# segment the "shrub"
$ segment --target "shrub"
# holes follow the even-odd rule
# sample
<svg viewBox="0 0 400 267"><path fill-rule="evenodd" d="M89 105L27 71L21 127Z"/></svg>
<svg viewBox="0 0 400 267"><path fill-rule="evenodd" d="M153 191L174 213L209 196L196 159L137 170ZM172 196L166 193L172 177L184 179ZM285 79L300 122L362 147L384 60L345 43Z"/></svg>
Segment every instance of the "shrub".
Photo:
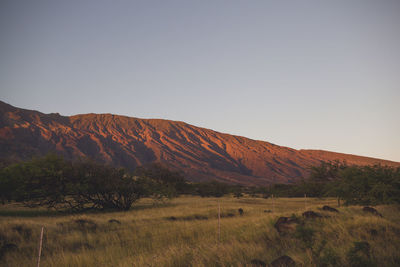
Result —
<svg viewBox="0 0 400 267"><path fill-rule="evenodd" d="M340 258L336 252L332 249L328 248L323 251L322 254L318 260L318 266L322 267L335 266L343 266L342 262L341 262Z"/></svg>
<svg viewBox="0 0 400 267"><path fill-rule="evenodd" d="M315 231L311 228L303 224L300 224L296 226L295 237L303 242L307 248L312 248L314 240L314 235Z"/></svg>
<svg viewBox="0 0 400 267"><path fill-rule="evenodd" d="M355 242L353 243L353 247L348 251L347 255L347 259L350 266L358 267L359 266L368 267L372 267L377 265L371 260L370 253L370 246L368 242L362 241L360 242Z"/></svg>

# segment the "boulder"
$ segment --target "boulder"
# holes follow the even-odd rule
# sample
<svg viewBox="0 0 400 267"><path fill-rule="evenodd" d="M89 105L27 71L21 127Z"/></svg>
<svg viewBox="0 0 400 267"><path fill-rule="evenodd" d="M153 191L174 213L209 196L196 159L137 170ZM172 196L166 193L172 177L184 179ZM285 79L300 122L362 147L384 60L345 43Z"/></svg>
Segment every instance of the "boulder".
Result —
<svg viewBox="0 0 400 267"><path fill-rule="evenodd" d="M271 267L294 267L296 264L294 260L288 256L285 255L278 258L271 262Z"/></svg>
<svg viewBox="0 0 400 267"><path fill-rule="evenodd" d="M322 210L332 212L336 212L336 213L340 212L336 209L332 207L326 205L324 206L323 206Z"/></svg>
<svg viewBox="0 0 400 267"><path fill-rule="evenodd" d="M244 212L242 208L239 208L238 211L240 215L241 216L242 216Z"/></svg>
<svg viewBox="0 0 400 267"><path fill-rule="evenodd" d="M257 259L252 259L250 263L252 265L250 266L257 267L265 267L267 266L265 262L261 260Z"/></svg>
<svg viewBox="0 0 400 267"><path fill-rule="evenodd" d="M378 234L378 230L374 229L371 229L367 232L372 236L377 236Z"/></svg>
<svg viewBox="0 0 400 267"><path fill-rule="evenodd" d="M122 223L118 220L114 219L111 219L107 222L112 223L120 224Z"/></svg>
<svg viewBox="0 0 400 267"><path fill-rule="evenodd" d="M279 233L281 234L286 233L292 233L295 231L296 227L299 223L298 219L297 218L289 217L280 217L277 221L274 226L278 232Z"/></svg>
<svg viewBox="0 0 400 267"><path fill-rule="evenodd" d="M78 219L74 221L77 226L82 230L85 230L96 231L97 227L97 225L94 221L90 220L82 219Z"/></svg>
<svg viewBox="0 0 400 267"><path fill-rule="evenodd" d="M371 213L380 217L383 217L376 209L368 206L364 207L363 206L363 211L369 213Z"/></svg>
<svg viewBox="0 0 400 267"><path fill-rule="evenodd" d="M306 218L312 218L310 219L318 218L322 218L322 215L316 212L312 211L307 211L303 213L302 216Z"/></svg>

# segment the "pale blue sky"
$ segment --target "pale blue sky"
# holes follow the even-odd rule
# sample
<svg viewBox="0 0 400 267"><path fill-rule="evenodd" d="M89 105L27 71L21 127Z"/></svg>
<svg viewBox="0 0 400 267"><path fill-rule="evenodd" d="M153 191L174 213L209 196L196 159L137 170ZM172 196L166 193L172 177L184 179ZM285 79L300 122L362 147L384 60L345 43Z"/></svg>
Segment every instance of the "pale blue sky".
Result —
<svg viewBox="0 0 400 267"><path fill-rule="evenodd" d="M333 1L191 1L187 0L177 1L111 1L1 0L0 8L0 99L17 107L39 110L46 113L58 112L64 115L83 113L111 113L144 118L160 118L184 121L191 124L295 148L315 148L400 161L400 1L337 0Z"/></svg>

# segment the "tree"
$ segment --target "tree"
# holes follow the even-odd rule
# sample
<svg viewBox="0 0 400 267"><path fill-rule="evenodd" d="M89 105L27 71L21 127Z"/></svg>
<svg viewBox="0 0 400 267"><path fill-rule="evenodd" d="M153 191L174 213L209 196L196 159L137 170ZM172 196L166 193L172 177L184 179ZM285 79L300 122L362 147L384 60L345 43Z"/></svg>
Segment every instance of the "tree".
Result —
<svg viewBox="0 0 400 267"><path fill-rule="evenodd" d="M202 197L211 197L209 196L216 197L221 197L229 192L229 187L227 184L216 182L218 181L212 181L210 182L206 182L197 184L197 187L196 192Z"/></svg>
<svg viewBox="0 0 400 267"><path fill-rule="evenodd" d="M348 166L345 168L339 170L336 179L326 184L326 194L331 196L335 195L344 200L346 204L363 204L367 205L374 204L381 204L400 203L400 168L396 168L385 166L376 165L374 166Z"/></svg>
<svg viewBox="0 0 400 267"><path fill-rule="evenodd" d="M176 196L176 186L182 183L183 177L163 169L157 169L161 175L135 175L128 172L126 170L100 164L87 160L73 162L65 161L62 157L55 155L47 155L46 157L40 158L6 167L0 171L0 195L2 202L14 200L23 203L29 207L40 206L57 209L81 210L92 209L108 209L127 210L139 199L147 196L160 198Z"/></svg>
<svg viewBox="0 0 400 267"><path fill-rule="evenodd" d="M188 192L189 187L185 179L179 172L173 171L163 165L159 163L147 164L149 165L140 166L136 168L134 174L140 177L145 177L153 181L154 193L161 197L166 196L171 197L175 197L180 194Z"/></svg>
<svg viewBox="0 0 400 267"><path fill-rule="evenodd" d="M89 161L74 163L73 172L69 177L68 191L69 199L67 203L71 209L109 209L128 210L139 198L150 195L150 186L147 185L151 182L146 179L141 177L136 177L130 174L125 170L103 165Z"/></svg>

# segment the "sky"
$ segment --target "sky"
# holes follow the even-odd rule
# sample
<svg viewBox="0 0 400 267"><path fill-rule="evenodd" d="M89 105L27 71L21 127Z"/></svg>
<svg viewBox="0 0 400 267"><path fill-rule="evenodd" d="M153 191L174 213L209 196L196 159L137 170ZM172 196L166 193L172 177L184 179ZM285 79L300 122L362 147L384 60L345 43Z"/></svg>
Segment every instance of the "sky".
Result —
<svg viewBox="0 0 400 267"><path fill-rule="evenodd" d="M197 126L299 149L320 149L400 161L400 1L391 0L373 1L366 0L304 1L237 1L233 0L189 1L71 0L67 1L49 0L1 0L0 8L0 100L21 108L38 110L45 113L57 112L63 115L90 113L110 113L141 118L158 118L183 121Z"/></svg>

